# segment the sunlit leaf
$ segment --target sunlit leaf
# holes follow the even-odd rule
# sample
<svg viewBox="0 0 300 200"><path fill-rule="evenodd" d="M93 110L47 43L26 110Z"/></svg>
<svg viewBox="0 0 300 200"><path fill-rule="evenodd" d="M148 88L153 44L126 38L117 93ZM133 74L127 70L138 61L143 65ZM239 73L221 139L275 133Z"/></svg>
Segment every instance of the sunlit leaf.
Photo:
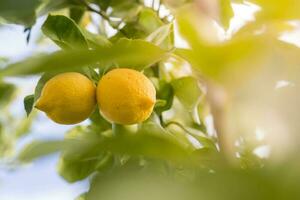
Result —
<svg viewBox="0 0 300 200"><path fill-rule="evenodd" d="M184 77L182 78L176 79L171 82L173 83L171 83L174 90L174 93L179 100L184 106L187 110L191 111L195 109L195 108L198 104L201 96L202 94L201 88L200 88L198 80L192 77Z"/></svg>
<svg viewBox="0 0 300 200"><path fill-rule="evenodd" d="M35 74L45 72L60 72L69 70L77 70L82 67L102 62L103 66L112 65L119 67L133 68L137 70L141 70L162 59L166 54L166 52L150 43L140 40L131 40L123 39L110 47L104 47L93 50L80 50L60 51L47 55L36 56L8 66L0 71L0 76L9 76L24 75Z"/></svg>
<svg viewBox="0 0 300 200"><path fill-rule="evenodd" d="M153 43L158 46L161 46L162 48L166 47L164 48L168 49L172 47L170 44L172 39L171 38L172 31L173 25L171 24L167 24L160 27L149 35L147 36L146 41L152 42Z"/></svg>
<svg viewBox="0 0 300 200"><path fill-rule="evenodd" d="M87 48L87 41L74 21L69 18L65 16L60 15L52 16L54 15L49 15L42 27L42 30L45 35L51 39L58 45L62 48L65 49Z"/></svg>
<svg viewBox="0 0 300 200"><path fill-rule="evenodd" d="M270 44L266 38L262 37L249 37L218 44L220 45L212 46L195 45L193 50L180 49L176 50L176 54L179 55L188 61L205 76L210 79L216 80L216 81L228 84L235 84L239 81L244 80L255 71L261 67L267 57L268 49Z"/></svg>

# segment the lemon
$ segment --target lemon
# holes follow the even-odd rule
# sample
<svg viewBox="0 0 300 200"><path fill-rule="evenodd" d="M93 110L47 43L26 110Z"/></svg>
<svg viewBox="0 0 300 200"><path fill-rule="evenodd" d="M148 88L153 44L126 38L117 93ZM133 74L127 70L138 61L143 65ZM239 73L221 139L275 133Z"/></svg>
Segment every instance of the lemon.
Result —
<svg viewBox="0 0 300 200"><path fill-rule="evenodd" d="M156 97L156 91L154 86L150 80L144 75L142 73L131 69L122 68L118 69L115 69L109 72L102 77L98 84L97 91L97 99L100 110L102 114L107 120L115 123L120 124L128 125L138 123L145 121L151 114L155 103Z"/></svg>
<svg viewBox="0 0 300 200"><path fill-rule="evenodd" d="M42 111L44 111L50 119L57 123L62 124L75 124L80 122L88 118L94 109L96 104L96 88L92 81L85 76L79 73L73 72L68 72L57 75L50 79L45 85L42 90L41 95L36 104L35 107Z"/></svg>

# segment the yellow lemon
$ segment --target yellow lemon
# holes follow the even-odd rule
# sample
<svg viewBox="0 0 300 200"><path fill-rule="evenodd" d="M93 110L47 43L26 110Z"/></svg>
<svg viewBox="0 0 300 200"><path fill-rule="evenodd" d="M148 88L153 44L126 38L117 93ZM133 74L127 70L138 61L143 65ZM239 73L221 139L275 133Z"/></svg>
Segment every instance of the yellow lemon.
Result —
<svg viewBox="0 0 300 200"><path fill-rule="evenodd" d="M36 104L35 107L42 111L44 111L50 119L57 123L62 124L75 124L80 122L88 118L94 109L96 104L96 88L92 81L85 76L79 73L73 72L68 72L57 75L52 78L46 83Z"/></svg>
<svg viewBox="0 0 300 200"><path fill-rule="evenodd" d="M109 72L102 77L98 84L97 91L97 99L100 110L103 116L108 120L115 123L128 125L142 122L146 120L151 114L156 100L156 91L154 86L150 80L144 75L142 73L131 69L122 68L118 69L115 69Z"/></svg>

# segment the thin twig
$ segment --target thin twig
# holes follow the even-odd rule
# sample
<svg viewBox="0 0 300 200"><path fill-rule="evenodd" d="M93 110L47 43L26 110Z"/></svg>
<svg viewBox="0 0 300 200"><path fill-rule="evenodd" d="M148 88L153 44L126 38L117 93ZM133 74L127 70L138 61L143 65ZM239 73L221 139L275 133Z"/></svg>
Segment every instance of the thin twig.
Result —
<svg viewBox="0 0 300 200"><path fill-rule="evenodd" d="M105 12L101 10L97 10L91 7L85 0L81 0L82 3L84 4L88 11L93 12L99 14L102 18L106 20L112 28L120 32L125 36L128 37L126 33L127 32L125 32L121 29L119 29L119 24L117 25L113 24L110 18L106 13L107 12Z"/></svg>
<svg viewBox="0 0 300 200"><path fill-rule="evenodd" d="M152 0L152 7L155 11L155 0Z"/></svg>
<svg viewBox="0 0 300 200"><path fill-rule="evenodd" d="M158 1L158 10L157 8L158 15L159 17L161 5L161 1L159 0Z"/></svg>
<svg viewBox="0 0 300 200"><path fill-rule="evenodd" d="M103 11L101 10L97 10L91 7L85 0L81 0L81 1L86 7L89 11L94 12L98 14L103 18L106 20L110 21L110 19L108 15Z"/></svg>

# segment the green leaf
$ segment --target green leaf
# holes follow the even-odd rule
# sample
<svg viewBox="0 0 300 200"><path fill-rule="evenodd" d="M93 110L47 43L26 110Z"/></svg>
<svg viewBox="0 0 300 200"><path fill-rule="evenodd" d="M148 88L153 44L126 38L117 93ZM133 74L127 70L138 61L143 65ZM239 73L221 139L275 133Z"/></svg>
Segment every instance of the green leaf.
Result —
<svg viewBox="0 0 300 200"><path fill-rule="evenodd" d="M151 9L147 8L145 8L140 12L138 22L142 27L145 31L145 32L149 34L153 32L159 28L160 27L164 25L164 24L155 11Z"/></svg>
<svg viewBox="0 0 300 200"><path fill-rule="evenodd" d="M158 46L160 46L163 48L169 49L172 48L171 41L172 41L171 36L172 32L173 24L167 24L160 27L153 32L149 35L147 36L146 41L152 42L153 43Z"/></svg>
<svg viewBox="0 0 300 200"><path fill-rule="evenodd" d="M86 11L82 8L75 7L71 7L69 10L69 14L71 19L78 24L81 20L85 12Z"/></svg>
<svg viewBox="0 0 300 200"><path fill-rule="evenodd" d="M36 19L36 15L35 10L41 2L40 0L21 0L23 1L17 0L0 0L0 17L2 17L9 22L19 24L26 25L24 26L29 27L34 24Z"/></svg>
<svg viewBox="0 0 300 200"><path fill-rule="evenodd" d="M126 37L134 39L143 39L147 37L147 36L155 31L159 28L164 25L164 24L157 14L156 12L151 9L147 8L144 8L139 14L137 20L130 22L126 23L126 24L122 29L122 33L119 33L115 35L112 39L112 40L116 40L120 38L124 37L124 32Z"/></svg>
<svg viewBox="0 0 300 200"><path fill-rule="evenodd" d="M156 107L155 110L158 114L161 114L162 112L170 109L173 103L173 100L174 92L171 84L166 82L167 81L161 80L159 82L159 88L157 92L157 99L159 99L165 101L165 104L162 106Z"/></svg>
<svg viewBox="0 0 300 200"><path fill-rule="evenodd" d="M100 8L102 10L106 11L107 9L110 5L112 1L113 0L92 0L93 3L97 4Z"/></svg>
<svg viewBox="0 0 300 200"><path fill-rule="evenodd" d="M15 92L16 87L12 84L4 83L5 82L0 82L0 105L1 107L6 105L11 101L13 96Z"/></svg>
<svg viewBox="0 0 300 200"><path fill-rule="evenodd" d="M97 131L100 132L107 131L105 130L111 129L112 125L111 123L104 119L100 113L99 108L97 107L94 112L90 117L91 123L92 121L91 127Z"/></svg>
<svg viewBox="0 0 300 200"><path fill-rule="evenodd" d="M18 160L22 162L29 162L35 159L63 150L66 146L67 145L65 141L35 141L25 146L25 147L20 153L18 156Z"/></svg>
<svg viewBox="0 0 300 200"><path fill-rule="evenodd" d="M31 132L30 131L30 130L33 120L35 117L36 116L35 113L33 113L27 117L22 118L17 124L16 126L17 126L15 130L14 134L16 138L19 138Z"/></svg>
<svg viewBox="0 0 300 200"><path fill-rule="evenodd" d="M140 10L141 10L141 5L135 1L133 0L121 1L123 0L112 0L110 6L112 7L112 11L110 14L110 16L115 17L122 18L123 21L130 21L134 20L137 15L138 15Z"/></svg>
<svg viewBox="0 0 300 200"><path fill-rule="evenodd" d="M149 120L141 124L139 129L137 133L132 133L124 128L120 128L116 129L117 133L115 133L116 137L107 138L107 140L103 143L102 147L114 153L120 154L130 155L136 157L140 156L144 156L148 158L159 159L173 161L182 161L186 159L189 151L173 134L167 131L163 128L155 121L149 119Z"/></svg>
<svg viewBox="0 0 300 200"><path fill-rule="evenodd" d="M86 193L84 193L75 198L75 200L86 200Z"/></svg>
<svg viewBox="0 0 300 200"><path fill-rule="evenodd" d="M257 15L259 19L276 20L286 20L299 19L300 15L299 11L300 7L300 2L296 0L276 0L276 3L272 0L251 0L251 2L258 4L262 9Z"/></svg>
<svg viewBox="0 0 300 200"><path fill-rule="evenodd" d="M214 45L204 45L196 42L189 44L193 45L193 50L183 49L176 49L175 54L176 54L185 59L196 69L200 71L201 74L207 78L220 82L227 85L236 86L237 82L244 80L250 74L259 68L263 66L267 54L270 47L271 41L267 38L263 36L251 36L249 37L238 38L234 38L231 40L220 44ZM190 37L187 34L186 37ZM191 39L190 42L194 42ZM250 59L253 62L249 62Z"/></svg>
<svg viewBox="0 0 300 200"><path fill-rule="evenodd" d="M37 101L41 94L43 88L47 81L51 79L51 78L57 74L58 73L46 73L42 75L37 84L35 89L34 98L34 104Z"/></svg>
<svg viewBox="0 0 300 200"><path fill-rule="evenodd" d="M111 130L106 131L99 134L99 132L95 133L90 131L85 132L81 130L73 132L73 136L68 134L67 140L73 140L79 142L77 145L82 148L70 148L64 151L63 156L68 158L68 160L81 160L87 158L98 158L102 153L109 152L119 155L127 155L135 157L144 156L148 158L168 160L171 161L181 161L186 160L189 153L189 149L186 149L184 145L172 134L167 131L154 121L149 120L140 125L138 131L134 131L127 127L119 125L114 126L113 131Z"/></svg>
<svg viewBox="0 0 300 200"><path fill-rule="evenodd" d="M85 29L81 29L82 32L84 36L87 41L89 46L93 48L106 47L108 47L112 45L110 41L106 38L103 36L98 34L94 34Z"/></svg>
<svg viewBox="0 0 300 200"><path fill-rule="evenodd" d="M34 95L29 95L25 97L24 100L24 107L27 114L28 117L31 112L33 108L34 100Z"/></svg>
<svg viewBox="0 0 300 200"><path fill-rule="evenodd" d="M98 163L102 158L102 155L97 155L99 156L94 155L94 157L89 157L88 153L87 155L85 155L80 159L68 159L66 156L62 156L59 161L58 166L58 172L64 179L70 183L85 179L88 176L95 171L96 168Z"/></svg>
<svg viewBox="0 0 300 200"><path fill-rule="evenodd" d="M87 48L87 42L81 31L73 20L65 16L60 15L52 16L54 15L49 15L47 19L43 25L42 28L43 33L52 40L59 46L64 49L68 49Z"/></svg>
<svg viewBox="0 0 300 200"><path fill-rule="evenodd" d="M171 84L172 84L174 91L174 92L176 96L186 109L190 111L193 111L198 104L201 96L202 94L201 88L200 88L198 80L192 77L188 76L189 77L184 77L177 79L173 80Z"/></svg>
<svg viewBox="0 0 300 200"><path fill-rule="evenodd" d="M58 172L64 179L70 183L85 179L87 177L95 171L108 169L112 164L109 158L112 154L109 154L104 151L98 149L97 146L101 140L101 136L95 134L90 128L82 127L78 126L69 131L66 135L66 140L73 140L77 141L80 148L75 149L71 148L64 150L60 158L58 165Z"/></svg>
<svg viewBox="0 0 300 200"><path fill-rule="evenodd" d="M166 52L153 44L140 40L134 40L122 39L112 46L99 48L95 50L78 50L60 51L47 55L42 55L26 59L20 62L8 66L2 70L0 70L0 77L7 76L25 75L36 74L44 72L59 72L77 70L85 66L92 65L98 63L102 63L102 66L113 65L120 67L132 68L137 70L141 70L161 60L166 56Z"/></svg>
<svg viewBox="0 0 300 200"><path fill-rule="evenodd" d="M76 7L80 6L77 4L79 3L78 1L70 0L43 0L42 3L37 10L37 16L42 16L47 14L53 11L56 11L61 10L68 7Z"/></svg>

